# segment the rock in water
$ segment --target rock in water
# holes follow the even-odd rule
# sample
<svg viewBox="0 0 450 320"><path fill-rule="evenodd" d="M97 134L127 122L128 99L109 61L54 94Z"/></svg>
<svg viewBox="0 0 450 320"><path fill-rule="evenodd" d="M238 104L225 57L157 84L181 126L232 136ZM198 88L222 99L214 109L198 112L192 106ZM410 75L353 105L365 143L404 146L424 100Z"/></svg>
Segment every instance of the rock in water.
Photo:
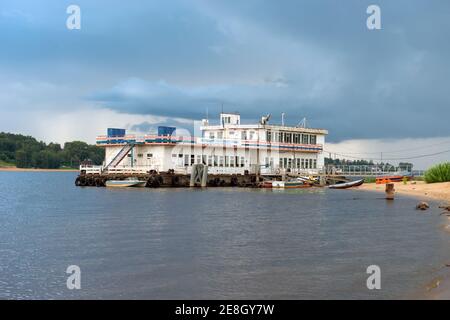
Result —
<svg viewBox="0 0 450 320"><path fill-rule="evenodd" d="M447 211L450 211L450 206L440 206L438 207Z"/></svg>
<svg viewBox="0 0 450 320"><path fill-rule="evenodd" d="M417 204L416 209L419 210L427 210L429 208L429 204L426 202L422 202L424 201L420 202L421 203Z"/></svg>

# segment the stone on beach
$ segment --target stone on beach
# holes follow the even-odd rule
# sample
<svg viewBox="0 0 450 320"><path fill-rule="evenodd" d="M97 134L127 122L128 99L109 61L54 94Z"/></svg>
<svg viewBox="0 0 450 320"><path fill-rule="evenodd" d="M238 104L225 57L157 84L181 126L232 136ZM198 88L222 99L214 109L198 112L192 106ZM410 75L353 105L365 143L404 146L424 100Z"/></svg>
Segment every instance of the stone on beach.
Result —
<svg viewBox="0 0 450 320"><path fill-rule="evenodd" d="M430 207L428 203L423 201L421 202L418 204L417 203L416 209L419 210L426 210Z"/></svg>

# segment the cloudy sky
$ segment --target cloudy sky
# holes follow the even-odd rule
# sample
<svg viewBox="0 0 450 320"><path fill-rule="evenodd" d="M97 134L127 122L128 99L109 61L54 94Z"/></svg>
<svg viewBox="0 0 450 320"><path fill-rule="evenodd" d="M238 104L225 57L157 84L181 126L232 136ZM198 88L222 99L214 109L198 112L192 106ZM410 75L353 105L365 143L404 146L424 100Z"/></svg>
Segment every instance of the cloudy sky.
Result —
<svg viewBox="0 0 450 320"><path fill-rule="evenodd" d="M280 1L188 0L154 1L84 0L59 1L45 0L0 0L0 131L30 134L44 140L61 142L77 139L92 142L110 126L145 130L163 122L188 127L195 120L205 117L207 111L212 119L223 107L225 111L239 111L246 121L256 121L263 114L272 113L274 122L280 122L281 112L285 112L288 124L296 124L305 116L310 126L329 129L327 151L354 157L375 158L396 159L439 153L433 156L412 159L419 167L450 158L450 142L450 40L450 2L446 0L401 0L393 1L371 0L284 0ZM381 9L382 30L367 30L367 6L377 4ZM81 30L67 30L67 6L75 4L81 8Z"/></svg>

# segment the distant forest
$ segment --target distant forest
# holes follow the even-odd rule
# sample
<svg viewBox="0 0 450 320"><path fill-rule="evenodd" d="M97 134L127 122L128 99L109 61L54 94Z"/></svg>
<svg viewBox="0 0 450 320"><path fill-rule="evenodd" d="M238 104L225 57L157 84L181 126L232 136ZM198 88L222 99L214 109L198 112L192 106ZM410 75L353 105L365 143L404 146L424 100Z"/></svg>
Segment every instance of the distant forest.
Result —
<svg viewBox="0 0 450 320"><path fill-rule="evenodd" d="M382 162L376 163L374 163L371 159L370 161L364 160L354 160L338 159L334 159L326 157L325 158L325 165L334 165L338 166L342 165L363 166L370 166L374 165L390 167L394 165L390 165L392 164ZM399 162L398 167L402 170L410 170L414 167L412 163L404 162Z"/></svg>
<svg viewBox="0 0 450 320"><path fill-rule="evenodd" d="M77 168L82 160L90 160L95 164L99 165L103 162L104 156L104 149L80 141L66 142L63 147L57 143L51 143L47 144L32 137L18 134L5 133L0 132L0 165L14 165L19 168L36 168L47 169L70 168Z"/></svg>

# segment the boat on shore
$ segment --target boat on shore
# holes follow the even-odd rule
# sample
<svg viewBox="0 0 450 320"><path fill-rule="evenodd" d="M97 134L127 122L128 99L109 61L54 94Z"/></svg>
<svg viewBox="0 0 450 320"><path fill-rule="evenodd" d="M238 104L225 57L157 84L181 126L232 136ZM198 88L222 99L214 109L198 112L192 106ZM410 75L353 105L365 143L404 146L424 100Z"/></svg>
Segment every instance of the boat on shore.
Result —
<svg viewBox="0 0 450 320"><path fill-rule="evenodd" d="M391 175L389 176L382 176L376 177L376 184L383 184L395 182L400 182L404 180L405 178L410 181L411 177L410 175Z"/></svg>
<svg viewBox="0 0 450 320"><path fill-rule="evenodd" d="M340 183L332 185L329 186L330 189L345 189L362 185L364 183L364 179L359 179L361 180L349 181L351 182Z"/></svg>
<svg viewBox="0 0 450 320"><path fill-rule="evenodd" d="M107 180L105 183L106 187L145 187L146 183L146 181L144 181L136 179L130 178L132 179L118 180Z"/></svg>

